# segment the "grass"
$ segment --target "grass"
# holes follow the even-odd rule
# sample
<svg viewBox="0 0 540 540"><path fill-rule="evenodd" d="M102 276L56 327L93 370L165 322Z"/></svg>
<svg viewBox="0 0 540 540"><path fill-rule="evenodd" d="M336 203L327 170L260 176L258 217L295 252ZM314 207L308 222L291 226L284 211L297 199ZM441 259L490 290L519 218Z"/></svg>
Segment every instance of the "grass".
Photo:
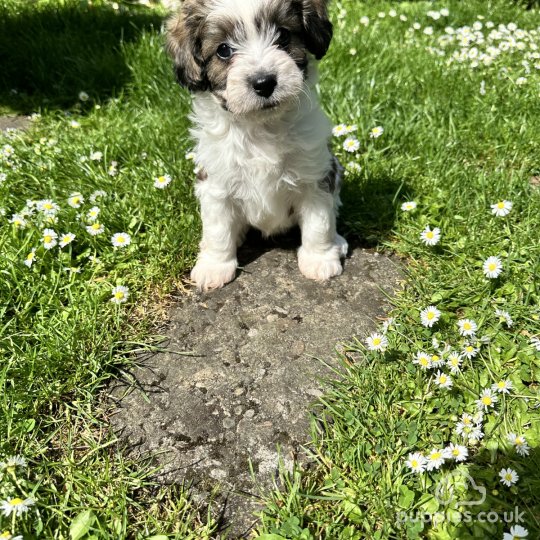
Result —
<svg viewBox="0 0 540 540"><path fill-rule="evenodd" d="M540 15L508 2L448 2L449 16L433 21L426 14L434 5L427 2L359 2L347 0L333 5L336 36L329 55L322 63L321 98L333 122L355 123L361 151L348 155L336 136L334 149L348 168L340 230L368 245L392 250L407 258L406 286L395 299L386 352L368 351L362 337L342 347L343 371L314 411L312 451L317 467L284 477L286 489L269 496L258 535L262 540L393 538L501 538L511 525L479 522L477 512L522 509L530 539L540 535L539 356L530 339L539 333L540 192L535 179L540 175L538 129L540 72L531 58L527 75L522 51L503 55L490 66L449 65L433 51L447 24L455 28L477 22L514 23L527 31L539 27ZM120 453L107 426L108 404L101 399L108 380L128 370L136 351L159 344L152 331L170 292L183 285L181 279L194 260L200 225L192 188L193 164L186 159L189 97L175 86L169 62L162 52L161 11L127 6L115 11L105 2L46 1L35 4L3 0L0 5L0 111L41 114L27 133L9 133L0 140L0 172L7 176L0 184L0 274L0 382L1 388L0 461L18 453L28 459L28 467L2 467L0 499L33 497L35 505L23 516L0 517L0 528L28 538L210 538L217 527L211 516L201 515L181 486L164 488L153 484L151 463L134 463ZM474 412L481 389L508 378L514 387L484 415L484 439L469 441L469 460L417 475L405 465L408 455L460 441L453 430L464 412ZM475 521L433 524L407 519L416 512L433 513L444 509L435 496L436 484L455 470L487 488L487 501L473 509ZM479 351L454 378L450 391L434 383L435 370L423 371L411 361L419 350L437 354L433 338L460 351L466 344L455 323L466 316L478 322ZM46 250L41 239L43 228L77 235L71 245ZM481 262L493 254L501 257L504 270L498 279L485 279ZM30 210L26 202L51 199L61 207L51 222L43 211ZM420 324L420 310L435 304L443 316L431 329ZM426 247L418 237L427 224L442 229L441 243ZM519 456L506 437L511 433L524 434L531 449L529 457ZM511 489L500 484L498 474L502 466L514 468L521 478ZM88 211L97 204L104 233L90 236ZM506 218L492 216L490 205L504 199L514 202ZM114 249L110 237L119 231L131 235L131 245ZM110 302L115 286L129 287L127 303ZM154 188L155 177L169 174L174 181L164 190ZM508 311L515 322L510 328L494 314L495 307ZM10 222L15 213L28 213L24 229ZM77 209L67 203L73 193L81 193L85 202ZM399 206L408 199L418 202L415 212L402 212ZM475 493L457 486L460 502ZM385 128L380 138L368 137L375 125ZM30 268L23 263L34 248L36 258ZM416 20L422 29L407 31ZM422 31L432 25L432 36Z"/></svg>

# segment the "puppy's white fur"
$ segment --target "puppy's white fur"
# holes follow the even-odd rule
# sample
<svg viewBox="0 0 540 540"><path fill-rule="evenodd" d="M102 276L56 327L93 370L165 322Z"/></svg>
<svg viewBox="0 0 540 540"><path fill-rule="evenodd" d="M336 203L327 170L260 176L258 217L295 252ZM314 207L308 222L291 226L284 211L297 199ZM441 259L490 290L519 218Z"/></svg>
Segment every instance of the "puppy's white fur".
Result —
<svg viewBox="0 0 540 540"><path fill-rule="evenodd" d="M197 164L205 171L204 179L197 183L196 194L200 202L203 227L203 233L198 260L190 276L199 288L204 290L220 287L234 279L237 267L236 251L250 225L267 235L281 232L296 224L301 227L302 244L298 252L299 270L309 279L324 280L342 273L341 258L347 254L347 242L336 233L336 214L339 203L338 189L324 189L321 182L332 168L333 157L327 148L332 126L320 108L316 91L317 71L312 56L305 76L288 54L274 45L276 29L270 27L265 31L255 28L254 15L263 0L216 0L208 18L211 24L230 12L241 18L246 39L231 44L235 49L235 55L228 71L226 87L219 96L210 92L196 92L193 103L192 134L196 142ZM276 73L278 84L269 102L278 104L269 110L247 81L256 73Z"/></svg>

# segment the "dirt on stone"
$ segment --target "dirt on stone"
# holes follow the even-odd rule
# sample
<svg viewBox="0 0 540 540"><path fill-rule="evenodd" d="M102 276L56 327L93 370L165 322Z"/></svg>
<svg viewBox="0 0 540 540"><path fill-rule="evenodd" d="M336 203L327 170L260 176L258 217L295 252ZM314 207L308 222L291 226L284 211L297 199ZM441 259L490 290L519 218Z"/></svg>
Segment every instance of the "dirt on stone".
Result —
<svg viewBox="0 0 540 540"><path fill-rule="evenodd" d="M213 497L213 509L222 518L223 532L219 537L246 538L256 521L255 512L260 509L258 496L261 490L272 488L277 477L279 460L289 471L296 459L304 460L303 445L309 444L309 408L324 391L323 379L337 377L332 368L339 369L335 346L356 336L363 337L376 327L376 320L389 307L385 295L394 293L400 282L399 263L390 257L359 248L352 250L341 276L323 283L307 280L298 271L294 238L263 241L260 237L242 249L240 255L243 268L236 280L222 289L205 294L190 292L170 309L165 350L145 360L133 373L136 384L118 381L111 390L117 409L111 423L131 457L152 457L160 469L158 477L162 483L190 482L192 496L204 505L217 488L219 495Z"/></svg>

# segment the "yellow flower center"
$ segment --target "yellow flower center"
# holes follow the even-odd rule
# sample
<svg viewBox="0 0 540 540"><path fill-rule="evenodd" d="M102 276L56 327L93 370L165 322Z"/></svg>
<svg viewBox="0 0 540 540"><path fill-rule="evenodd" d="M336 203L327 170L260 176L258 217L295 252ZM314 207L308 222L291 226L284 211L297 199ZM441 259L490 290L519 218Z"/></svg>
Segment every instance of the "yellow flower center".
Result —
<svg viewBox="0 0 540 540"><path fill-rule="evenodd" d="M381 343L381 339L379 338L374 338L373 341L373 345L376 346L380 345Z"/></svg>
<svg viewBox="0 0 540 540"><path fill-rule="evenodd" d="M505 203L503 202L499 202L497 205L498 208L500 209L504 209L505 207Z"/></svg>
<svg viewBox="0 0 540 540"><path fill-rule="evenodd" d="M117 291L115 294L115 298L119 300L123 299L125 295L124 292L121 291Z"/></svg>
<svg viewBox="0 0 540 540"><path fill-rule="evenodd" d="M1 534L0 535L0 539L2 539L9 540L12 536L10 532L9 531L5 531Z"/></svg>
<svg viewBox="0 0 540 540"><path fill-rule="evenodd" d="M470 353L473 352L474 348L471 346L467 346L465 350Z"/></svg>
<svg viewBox="0 0 540 540"><path fill-rule="evenodd" d="M43 206L43 208L48 210L51 209L52 209L52 205L49 203L45 203Z"/></svg>
<svg viewBox="0 0 540 540"><path fill-rule="evenodd" d="M431 359L434 362L438 362L440 359L441 358L437 355L433 355Z"/></svg>
<svg viewBox="0 0 540 540"><path fill-rule="evenodd" d="M457 449L453 449L452 452L453 456L459 456L460 452L459 453L459 449L455 448Z"/></svg>
<svg viewBox="0 0 540 540"><path fill-rule="evenodd" d="M450 360L451 365L454 366L458 366L459 364L459 359L456 357L452 357Z"/></svg>
<svg viewBox="0 0 540 540"><path fill-rule="evenodd" d="M431 320L435 317L435 314L432 312L428 312L427 317L430 321Z"/></svg>
<svg viewBox="0 0 540 540"><path fill-rule="evenodd" d="M48 235L44 236L44 242L46 243L50 243L52 240L52 236Z"/></svg>
<svg viewBox="0 0 540 540"><path fill-rule="evenodd" d="M428 239L432 239L434 237L434 233L431 231L430 231L426 233L426 236Z"/></svg>
<svg viewBox="0 0 540 540"><path fill-rule="evenodd" d="M15 506L21 505L24 501L22 499L18 498L13 498L15 499L11 499L9 502L10 505Z"/></svg>
<svg viewBox="0 0 540 540"><path fill-rule="evenodd" d="M507 386L506 385L504 381L502 381L497 384L498 388L503 389Z"/></svg>
<svg viewBox="0 0 540 540"><path fill-rule="evenodd" d="M99 223L94 223L96 224L91 225L91 228L95 230L99 230L101 226Z"/></svg>
<svg viewBox="0 0 540 540"><path fill-rule="evenodd" d="M436 460L440 459L441 455L441 453L439 452L434 452L430 457L431 460Z"/></svg>
<svg viewBox="0 0 540 540"><path fill-rule="evenodd" d="M492 400L491 397L487 396L484 396L482 399L482 403L486 406L488 406L492 404Z"/></svg>
<svg viewBox="0 0 540 540"><path fill-rule="evenodd" d="M445 384L447 381L447 377L443 375L442 375L439 380L441 384Z"/></svg>
<svg viewBox="0 0 540 540"><path fill-rule="evenodd" d="M488 269L491 271L495 271L497 268L497 264L495 263L491 263L488 265Z"/></svg>
<svg viewBox="0 0 540 540"><path fill-rule="evenodd" d="M76 197L72 199L72 203L74 204L78 204L80 202L80 198Z"/></svg>
<svg viewBox="0 0 540 540"><path fill-rule="evenodd" d="M524 442L522 438L519 437L515 439L515 444L516 446L520 446L523 445Z"/></svg>
<svg viewBox="0 0 540 540"><path fill-rule="evenodd" d="M421 365L425 367L429 365L429 359L425 357L420 357L419 361Z"/></svg>
<svg viewBox="0 0 540 540"><path fill-rule="evenodd" d="M412 467L414 468L418 467L419 464L417 460L412 460L411 463Z"/></svg>
<svg viewBox="0 0 540 540"><path fill-rule="evenodd" d="M505 478L507 481L511 481L512 479L512 475L509 473L508 472L505 476Z"/></svg>
<svg viewBox="0 0 540 540"><path fill-rule="evenodd" d="M468 330L470 330L472 327L470 323L467 322L463 324L463 329Z"/></svg>
<svg viewBox="0 0 540 540"><path fill-rule="evenodd" d="M466 417L464 418L463 419L463 424L467 425L471 425L472 422L470 418Z"/></svg>
<svg viewBox="0 0 540 540"><path fill-rule="evenodd" d="M166 180L167 179L163 176L160 176L158 179L160 183L164 183Z"/></svg>

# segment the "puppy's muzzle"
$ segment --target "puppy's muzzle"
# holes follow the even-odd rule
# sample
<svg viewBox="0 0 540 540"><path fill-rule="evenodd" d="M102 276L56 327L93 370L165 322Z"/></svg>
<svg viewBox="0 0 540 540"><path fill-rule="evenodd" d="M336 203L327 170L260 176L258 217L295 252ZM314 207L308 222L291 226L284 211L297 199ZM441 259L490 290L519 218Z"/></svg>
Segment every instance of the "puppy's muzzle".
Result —
<svg viewBox="0 0 540 540"><path fill-rule="evenodd" d="M277 85L277 79L276 75L272 74L259 74L249 80L256 94L259 96L267 99L271 97Z"/></svg>

